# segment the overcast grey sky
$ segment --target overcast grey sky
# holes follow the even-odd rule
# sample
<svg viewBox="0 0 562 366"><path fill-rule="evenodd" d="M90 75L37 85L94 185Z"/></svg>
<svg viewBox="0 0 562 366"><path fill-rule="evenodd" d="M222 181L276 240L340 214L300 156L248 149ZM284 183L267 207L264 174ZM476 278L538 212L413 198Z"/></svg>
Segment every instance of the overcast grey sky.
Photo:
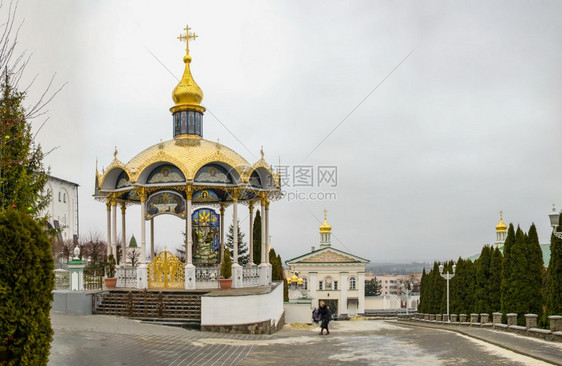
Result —
<svg viewBox="0 0 562 366"><path fill-rule="evenodd" d="M80 235L97 232L105 236L105 204L93 201L95 162L107 167L116 144L124 163L149 146L172 138L171 93L183 71L184 46L176 38L187 23L199 36L191 46L193 76L205 94L204 138L230 146L252 163L258 159L261 144L268 162L295 167L337 166L337 187L295 187L291 177L285 189L289 193L335 193L338 197L324 200L283 200L270 206L272 244L284 260L301 255L319 242L318 228L325 207L333 230L333 246L379 263L457 258L477 253L485 243L493 243L500 210L504 210L504 221L521 225L525 232L534 221L542 244L549 241L548 213L553 202L562 208L561 125L562 107L562 2L496 1L451 2L447 1L240 1L174 1L31 1L20 2L18 16L25 21L18 41L33 55L26 76L40 75L30 101L55 72L58 83L69 83L49 107L50 120L37 137L46 150L60 145L46 160L54 175L80 184ZM184 224L175 217L160 216L156 221L156 244L171 247L180 246ZM413 49L411 54L315 151L311 152ZM128 233L139 237L138 207L129 209ZM216 119L217 118L244 143L240 144ZM247 219L241 227L247 232Z"/></svg>

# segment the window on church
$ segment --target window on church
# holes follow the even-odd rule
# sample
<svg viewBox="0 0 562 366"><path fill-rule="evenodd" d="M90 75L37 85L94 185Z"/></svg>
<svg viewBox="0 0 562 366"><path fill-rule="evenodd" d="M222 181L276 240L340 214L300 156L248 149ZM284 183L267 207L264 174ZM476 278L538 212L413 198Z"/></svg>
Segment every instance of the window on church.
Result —
<svg viewBox="0 0 562 366"><path fill-rule="evenodd" d="M63 193L63 202L66 203L66 193Z"/></svg>
<svg viewBox="0 0 562 366"><path fill-rule="evenodd" d="M303 288L304 290L308 290L308 279L305 277L303 277Z"/></svg>
<svg viewBox="0 0 562 366"><path fill-rule="evenodd" d="M331 277L327 277L324 279L325 289L326 290L332 290L333 286L333 282Z"/></svg>
<svg viewBox="0 0 562 366"><path fill-rule="evenodd" d="M334 281L334 290L338 290L338 281Z"/></svg>
<svg viewBox="0 0 562 366"><path fill-rule="evenodd" d="M350 277L349 284L349 289L351 290L355 290L356 288L356 281L354 277Z"/></svg>
<svg viewBox="0 0 562 366"><path fill-rule="evenodd" d="M61 202L61 192L59 192L58 195L58 201Z"/></svg>
<svg viewBox="0 0 562 366"><path fill-rule="evenodd" d="M319 281L319 290L323 290L323 282L321 281Z"/></svg>

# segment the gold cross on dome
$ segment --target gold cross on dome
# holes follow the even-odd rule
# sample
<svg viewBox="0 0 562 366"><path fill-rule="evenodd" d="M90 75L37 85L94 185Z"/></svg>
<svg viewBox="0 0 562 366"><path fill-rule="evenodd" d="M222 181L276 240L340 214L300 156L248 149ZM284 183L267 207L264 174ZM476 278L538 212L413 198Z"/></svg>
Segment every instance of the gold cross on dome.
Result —
<svg viewBox="0 0 562 366"><path fill-rule="evenodd" d="M327 216L327 211L328 213L327 209L325 209L323 210L324 214L324 218L326 222Z"/></svg>
<svg viewBox="0 0 562 366"><path fill-rule="evenodd" d="M186 28L184 28L185 32L186 32L184 36L184 34L180 34L179 37L176 38L180 40L180 42L185 41L186 43L186 51L189 52L189 43L190 39L194 40L198 37L194 32L190 32L191 28L190 27L186 25Z"/></svg>

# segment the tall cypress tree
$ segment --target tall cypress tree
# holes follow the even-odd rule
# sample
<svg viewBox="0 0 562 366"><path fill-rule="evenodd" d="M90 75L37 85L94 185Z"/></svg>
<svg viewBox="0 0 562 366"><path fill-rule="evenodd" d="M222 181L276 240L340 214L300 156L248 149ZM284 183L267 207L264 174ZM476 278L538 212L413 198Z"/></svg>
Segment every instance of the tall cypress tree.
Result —
<svg viewBox="0 0 562 366"><path fill-rule="evenodd" d="M511 303L511 297L510 293L512 272L516 269L516 264L512 254L514 243L515 245L515 231L512 223L510 223L507 234L506 239L504 243L502 271L501 292L501 312L505 314L513 311L510 309Z"/></svg>
<svg viewBox="0 0 562 366"><path fill-rule="evenodd" d="M486 245L482 249L481 253L476 263L476 278L475 297L476 301L475 306L475 311L478 313L491 313L490 302L490 296L489 287L491 263L492 255L492 251L491 247Z"/></svg>
<svg viewBox="0 0 562 366"><path fill-rule="evenodd" d="M426 312L425 308L425 304L427 300L426 291L427 273L426 275L425 266L422 271L422 275L420 281L420 302L418 307L418 311L421 313L425 313Z"/></svg>
<svg viewBox="0 0 562 366"><path fill-rule="evenodd" d="M256 213L253 226L253 262L258 266L261 262L261 236L262 238L261 218L260 211L257 209Z"/></svg>
<svg viewBox="0 0 562 366"><path fill-rule="evenodd" d="M542 315L542 293L544 264L538 236L534 222L529 229L527 240L527 260L528 258L527 274L526 291L528 298L528 312L540 316Z"/></svg>
<svg viewBox="0 0 562 366"><path fill-rule="evenodd" d="M504 306L504 312L518 313L518 324L524 324L524 314L529 311L529 305L530 297L527 284L528 280L527 237L523 231L518 227L515 234L515 240L511 248L510 256L511 260L511 271L509 277L505 280L507 281L506 294Z"/></svg>
<svg viewBox="0 0 562 366"><path fill-rule="evenodd" d="M562 240L553 234L551 236L551 243L550 247L551 251L551 255L547 272L546 289L546 304L544 316L544 322L547 323L547 317L551 315L562 315ZM558 232L562 227L562 216L561 214L559 225L556 229Z"/></svg>
<svg viewBox="0 0 562 366"><path fill-rule="evenodd" d="M501 289L502 271L503 257L501 252L499 248L495 248L492 253L490 265L490 275L488 291L489 299L489 310L492 312L497 312L501 310Z"/></svg>
<svg viewBox="0 0 562 366"><path fill-rule="evenodd" d="M439 262L435 262L432 272L433 282L433 292L430 313L437 314L441 313L441 304L443 295L446 290L443 278L439 275Z"/></svg>
<svg viewBox="0 0 562 366"><path fill-rule="evenodd" d="M249 262L249 258L248 247L244 240L245 234L240 230L239 219L237 222L238 230L237 234L238 240L238 263L241 265L245 265ZM233 257L234 253L233 251L234 235L233 228L233 224L230 224L225 245L230 249L231 260Z"/></svg>
<svg viewBox="0 0 562 366"><path fill-rule="evenodd" d="M0 107L0 212L8 207L29 213L36 217L47 207L50 197L41 193L49 177L42 164L43 154L41 147L34 142L31 130L31 125L27 120L25 111L22 103L26 94L18 91L10 84L8 73L5 69L2 76Z"/></svg>

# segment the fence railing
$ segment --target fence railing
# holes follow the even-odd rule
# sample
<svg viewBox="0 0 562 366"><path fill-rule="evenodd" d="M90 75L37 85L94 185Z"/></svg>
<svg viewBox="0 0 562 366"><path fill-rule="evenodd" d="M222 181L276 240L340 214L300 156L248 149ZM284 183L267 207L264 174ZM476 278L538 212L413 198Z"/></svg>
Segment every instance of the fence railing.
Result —
<svg viewBox="0 0 562 366"><path fill-rule="evenodd" d="M69 271L62 269L57 269L53 272L55 272L55 290L69 290L70 288L70 278Z"/></svg>
<svg viewBox="0 0 562 366"><path fill-rule="evenodd" d="M126 267L124 268L117 268L116 271L117 282L116 287L125 288L137 288L137 267Z"/></svg>
<svg viewBox="0 0 562 366"><path fill-rule="evenodd" d="M196 284L197 288L217 288L218 286L219 271L218 266L210 266L206 267L197 267L195 271L196 277Z"/></svg>
<svg viewBox="0 0 562 366"><path fill-rule="evenodd" d="M245 287L254 287L259 286L260 274L260 268L256 266L251 266L253 267L244 267L243 270L243 277L242 286Z"/></svg>
<svg viewBox="0 0 562 366"><path fill-rule="evenodd" d="M103 290L103 270L99 268L85 268L83 276L84 286L84 290Z"/></svg>

